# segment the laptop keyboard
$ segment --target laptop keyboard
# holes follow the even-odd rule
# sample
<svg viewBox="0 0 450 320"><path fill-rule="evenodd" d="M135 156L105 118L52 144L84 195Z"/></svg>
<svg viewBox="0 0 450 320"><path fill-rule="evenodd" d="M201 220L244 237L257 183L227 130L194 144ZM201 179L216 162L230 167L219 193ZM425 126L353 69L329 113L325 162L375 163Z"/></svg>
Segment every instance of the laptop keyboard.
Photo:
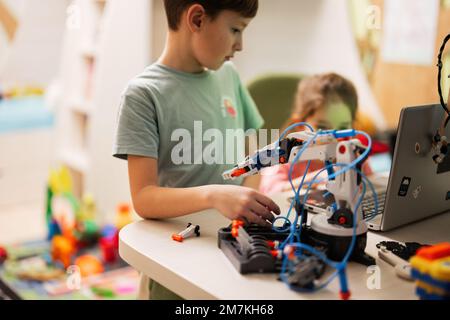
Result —
<svg viewBox="0 0 450 320"><path fill-rule="evenodd" d="M363 215L364 219L368 219L372 218L377 215L383 213L386 197L386 192L385 191L377 193L377 203L378 205L376 213L375 210L375 199L373 195L369 195L364 198L362 202L362 207Z"/></svg>

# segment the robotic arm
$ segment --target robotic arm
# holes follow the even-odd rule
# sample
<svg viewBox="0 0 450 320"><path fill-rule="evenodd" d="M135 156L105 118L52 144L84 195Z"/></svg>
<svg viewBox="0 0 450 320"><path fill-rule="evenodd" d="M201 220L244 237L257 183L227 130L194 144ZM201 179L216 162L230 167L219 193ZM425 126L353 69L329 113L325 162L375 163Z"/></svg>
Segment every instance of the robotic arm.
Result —
<svg viewBox="0 0 450 320"><path fill-rule="evenodd" d="M263 168L279 164L292 163L300 151L302 153L299 157L299 161L318 160L323 161L325 165L333 163L346 164L351 163L366 149L356 137L356 130L336 130L322 131L317 134L307 131L291 133L285 138L261 149L230 170L223 173L223 179L234 179L240 176L244 177L256 174ZM363 233L367 231L363 218L361 208L356 208L361 192L361 178L354 170L349 170L329 180L326 185L327 190L335 196L336 206L326 222L313 222L316 228L327 234L350 236L354 222L353 213L358 209L357 220L358 228L357 233ZM328 169L328 175L333 174L333 169ZM306 143L312 139L314 140L305 148Z"/></svg>
<svg viewBox="0 0 450 320"><path fill-rule="evenodd" d="M247 157L244 161L233 168L223 173L223 178L227 180L230 179L234 179L240 176L244 177L258 173L262 168L285 163L292 162L296 155L309 140L314 138L314 133L312 132L303 131L289 134L287 137L279 141L273 143L257 151L254 155ZM327 145L329 146L332 141L327 133L317 137L313 148L306 149L301 160L307 160L320 159L326 161L320 156L323 155Z"/></svg>

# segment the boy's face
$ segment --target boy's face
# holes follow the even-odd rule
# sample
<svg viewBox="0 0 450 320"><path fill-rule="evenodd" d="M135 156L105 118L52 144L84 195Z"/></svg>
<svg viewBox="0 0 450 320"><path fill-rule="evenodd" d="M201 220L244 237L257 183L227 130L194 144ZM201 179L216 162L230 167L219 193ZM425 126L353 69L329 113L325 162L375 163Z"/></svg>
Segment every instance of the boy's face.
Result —
<svg viewBox="0 0 450 320"><path fill-rule="evenodd" d="M216 70L220 68L224 62L231 59L237 51L241 51L243 47L242 34L244 30L252 19L243 17L238 13L233 11L224 10L213 20L207 16L203 19L201 26L193 35L193 40L192 47L193 53L199 64L211 70Z"/></svg>
<svg viewBox="0 0 450 320"><path fill-rule="evenodd" d="M308 118L306 122L312 125L316 130L320 129L325 130L330 130L335 129L339 130L352 128L353 122L352 115L348 106L341 102L334 102L329 104L326 108L315 113L312 117Z"/></svg>

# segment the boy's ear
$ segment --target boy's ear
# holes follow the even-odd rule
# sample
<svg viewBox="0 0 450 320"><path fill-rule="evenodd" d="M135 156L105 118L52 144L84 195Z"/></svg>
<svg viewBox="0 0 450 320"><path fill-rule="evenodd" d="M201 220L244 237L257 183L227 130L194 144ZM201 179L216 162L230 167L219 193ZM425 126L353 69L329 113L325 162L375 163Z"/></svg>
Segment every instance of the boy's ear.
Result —
<svg viewBox="0 0 450 320"><path fill-rule="evenodd" d="M190 7L189 8L187 12L187 21L189 28L192 32L198 31L201 27L204 21L206 14L205 10L202 5L198 4L195 4Z"/></svg>

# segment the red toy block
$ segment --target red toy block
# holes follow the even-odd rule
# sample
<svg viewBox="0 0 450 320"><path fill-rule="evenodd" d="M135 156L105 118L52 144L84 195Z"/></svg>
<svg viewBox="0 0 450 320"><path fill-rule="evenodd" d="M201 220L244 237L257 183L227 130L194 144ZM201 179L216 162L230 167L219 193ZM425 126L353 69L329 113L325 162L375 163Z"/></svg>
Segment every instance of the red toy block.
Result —
<svg viewBox="0 0 450 320"><path fill-rule="evenodd" d="M419 248L417 252L417 256L429 260L434 260L450 256L450 243L447 242L441 243L431 246Z"/></svg>

